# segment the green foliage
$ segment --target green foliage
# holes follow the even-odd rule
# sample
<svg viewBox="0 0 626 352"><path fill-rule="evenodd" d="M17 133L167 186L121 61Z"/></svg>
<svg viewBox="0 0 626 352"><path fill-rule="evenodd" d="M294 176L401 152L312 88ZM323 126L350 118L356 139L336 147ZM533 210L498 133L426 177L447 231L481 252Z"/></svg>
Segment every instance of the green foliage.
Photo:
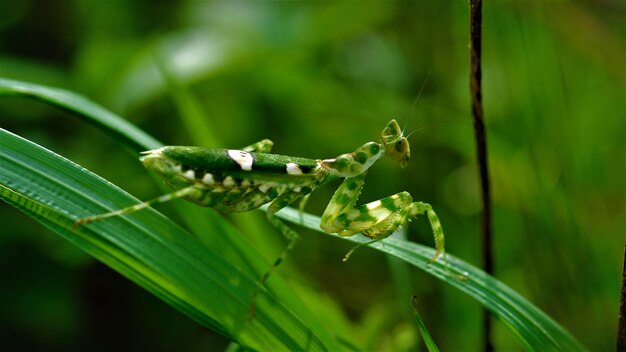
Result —
<svg viewBox="0 0 626 352"><path fill-rule="evenodd" d="M238 148L267 137L275 141L274 152L317 159L336 156L378 136L380 126L394 117L411 132L412 159L404 170L385 159L370 170L360 203L403 191L434 206L446 232L446 250L470 264L481 263L477 240L478 184L469 105L467 3L451 1L307 2L161 2L157 4L65 0L50 2L0 2L0 75L23 87L19 95L0 99L0 127L91 170L139 199L149 199L164 192L137 161L137 151L164 144ZM545 312L591 350L614 350L617 305L626 218L625 112L623 2L488 2L484 3L483 58L484 103L493 194L496 277ZM198 350L226 348L229 339L205 329L20 212L0 201L0 314L0 341L18 350L111 349ZM322 320L322 330L312 326L321 341L341 341L340 349L415 350L422 344L407 301L412 294L420 298L420 312L440 350L478 349L481 343L481 307L475 300L412 265L370 249L359 249L346 264L340 261L353 244L293 224L303 239L268 284L267 298L276 300L302 322ZM260 276L285 244L260 211L224 216L182 201L156 207L181 228L199 252L216 253L248 281ZM515 350L525 347L503 317L495 322L495 345L498 350ZM56 88L42 105L24 97L34 87L20 82L63 88L89 98L65 95L70 105L55 99ZM420 218L405 229L409 241L430 245L433 239L426 220ZM320 215L335 189L331 184L313 194L305 211ZM114 119L116 126L96 121L111 111L129 120ZM414 107L414 99L427 76L424 92ZM137 201L113 192L125 204ZM51 196L57 206L63 192ZM158 216L149 212L130 219ZM324 329L333 332L331 338L322 337Z"/></svg>
<svg viewBox="0 0 626 352"><path fill-rule="evenodd" d="M417 325L421 335L427 348L429 352L439 352L439 350L432 338L428 330L419 313L417 306L417 297L413 296L411 299L411 305L414 311L415 319Z"/></svg>
<svg viewBox="0 0 626 352"><path fill-rule="evenodd" d="M2 171L0 197L31 216L52 230L200 323L245 346L256 349L323 350L338 348L319 322L307 320L302 308L287 308L273 295L263 291L259 297L256 318L250 322L246 321L250 297L256 278L245 273L203 245L190 234L168 219L152 210L144 212L137 218L118 217L112 222L103 222L77 228L71 226L78 217L119 208L139 202L107 182L63 158L2 130L1 134ZM225 226L220 236L232 236L234 231L223 231L229 227ZM289 295L288 290L282 289L283 294Z"/></svg>
<svg viewBox="0 0 626 352"><path fill-rule="evenodd" d="M203 325L220 333L242 346L254 349L336 350L337 343L325 326L316 320L301 303L294 306L293 293L284 287L275 290L279 298L263 289L257 301L257 312L253 321L246 321L251 291L255 285L255 271L244 272L219 253L224 248L208 248L174 223L153 210L140 212L138 216L122 216L79 227L72 226L75 221L85 216L116 210L140 202L113 185L67 160L1 129L0 155L3 167L0 174L0 197L32 217ZM559 326L535 307L504 285L478 269L450 255L447 262L428 263L435 253L432 249L406 241L391 238L372 246L428 272L471 295L501 318L528 348L535 350L545 349L582 350L581 346ZM56 105L84 117L127 141L130 146L154 141L110 112L70 92L4 79L0 83L0 96L13 94L31 97ZM281 217L322 233L319 228L320 218L288 208L280 213ZM236 232L221 218L213 217L220 230L211 234L216 237L237 237ZM238 250L252 257L251 249L244 245ZM361 243L366 239L349 237L350 241Z"/></svg>

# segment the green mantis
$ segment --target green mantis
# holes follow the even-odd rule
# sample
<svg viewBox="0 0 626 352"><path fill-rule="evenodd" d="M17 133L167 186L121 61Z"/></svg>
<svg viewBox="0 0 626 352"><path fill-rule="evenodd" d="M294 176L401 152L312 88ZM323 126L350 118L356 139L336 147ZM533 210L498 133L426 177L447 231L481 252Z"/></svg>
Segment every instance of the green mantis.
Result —
<svg viewBox="0 0 626 352"><path fill-rule="evenodd" d="M355 206L369 168L382 156L386 154L404 167L411 156L409 143L396 121L392 119L382 131L379 142L368 142L350 153L343 154L331 159L311 159L280 155L270 153L273 143L266 139L239 150L220 149L196 147L170 146L144 152L140 159L146 167L159 175L174 191L149 201L112 212L79 219L76 226L141 210L153 204L182 198L201 206L211 207L224 212L245 212L269 203L266 214L268 221L287 238L288 244L266 273L262 275L252 296L251 317L254 313L254 303L256 295L265 282L292 250L299 238L297 233L276 216L277 212L298 200L306 201L306 197L317 188L337 179L343 178L343 182L334 194L322 216L320 226L326 233L336 233L342 236L351 236L359 233L372 239L368 244L386 238L407 222L419 215L426 213L434 235L436 252L431 262L437 259L444 251L444 235L439 219L430 205L422 202L414 202L409 192L402 192L359 206ZM357 246L346 255L346 260Z"/></svg>

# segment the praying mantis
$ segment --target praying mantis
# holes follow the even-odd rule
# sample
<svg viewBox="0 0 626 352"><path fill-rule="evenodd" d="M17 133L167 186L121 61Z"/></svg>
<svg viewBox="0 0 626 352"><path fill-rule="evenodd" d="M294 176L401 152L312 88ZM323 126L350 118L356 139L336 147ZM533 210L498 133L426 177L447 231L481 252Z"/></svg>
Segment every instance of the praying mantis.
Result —
<svg viewBox="0 0 626 352"><path fill-rule="evenodd" d="M410 145L396 121L392 119L383 129L378 142L367 142L352 152L329 159L311 159L270 153L274 142L266 139L239 150L181 146L167 146L143 152L140 158L146 168L158 174L174 191L149 201L107 213L83 218L76 221L75 227L112 217L132 213L155 204L182 198L200 206L211 207L223 212L243 212L252 210L269 203L266 213L267 219L287 239L288 244L271 266L261 277L252 296L250 311L250 318L254 315L255 299L262 286L294 247L299 238L297 233L276 216L277 212L298 200L305 202L312 191L339 178L344 180L334 194L321 217L320 228L327 233L336 233L341 236L351 236L359 233L371 239L367 244L385 239L410 220L422 214L426 214L434 235L436 252L430 262L434 261L444 253L444 233L440 222L435 212L429 204L422 202L414 202L409 192L402 192L359 206L355 206L369 168L382 156L386 155L404 167L410 159ZM357 245L345 256L346 261Z"/></svg>

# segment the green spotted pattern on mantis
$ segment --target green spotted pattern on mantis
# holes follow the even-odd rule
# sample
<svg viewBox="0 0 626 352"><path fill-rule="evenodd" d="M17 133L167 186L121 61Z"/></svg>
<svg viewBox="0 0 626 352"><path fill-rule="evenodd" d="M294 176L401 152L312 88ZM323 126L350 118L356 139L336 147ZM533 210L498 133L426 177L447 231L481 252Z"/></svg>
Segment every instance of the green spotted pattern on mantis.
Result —
<svg viewBox="0 0 626 352"><path fill-rule="evenodd" d="M337 179L344 178L343 182L334 194L322 216L320 226L326 233L336 233L342 236L351 236L359 233L372 239L368 244L384 239L417 215L426 214L432 228L437 252L430 262L437 259L444 251L444 235L439 219L430 205L422 202L414 202L409 192L402 192L359 206L355 206L368 170L382 155L386 154L404 167L410 158L409 143L395 120L391 120L382 131L380 142L368 142L350 153L343 154L331 159L310 159L269 153L274 143L266 139L240 150L219 149L198 147L168 146L144 152L140 159L146 167L159 175L174 191L149 201L108 213L79 219L76 226L144 209L154 203L163 203L180 197L201 206L211 207L224 212L245 212L270 202L266 213L268 221L288 239L288 245L268 270L260 279L252 295L250 317L254 315L255 299L258 292L270 275L286 257L299 238L297 233L275 215L278 211L298 200L305 202L309 194L319 187ZM346 261L357 245L345 256Z"/></svg>

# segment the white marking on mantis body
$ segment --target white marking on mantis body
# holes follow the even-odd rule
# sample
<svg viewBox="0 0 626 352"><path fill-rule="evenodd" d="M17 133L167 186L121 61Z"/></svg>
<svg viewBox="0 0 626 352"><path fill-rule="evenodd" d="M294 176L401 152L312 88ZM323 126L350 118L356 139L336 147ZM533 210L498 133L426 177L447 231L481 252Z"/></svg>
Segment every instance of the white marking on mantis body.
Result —
<svg viewBox="0 0 626 352"><path fill-rule="evenodd" d="M286 169L287 173L291 175L302 174L302 171L296 163L287 163L286 165Z"/></svg>
<svg viewBox="0 0 626 352"><path fill-rule="evenodd" d="M228 150L228 154L230 158L238 164L241 168L243 170L247 171L251 171L252 169L253 162L253 158L251 154L247 152L239 150Z"/></svg>
<svg viewBox="0 0 626 352"><path fill-rule="evenodd" d="M165 148L166 147L161 147L159 148L140 152L141 155L158 155L162 154L162 153Z"/></svg>
<svg viewBox="0 0 626 352"><path fill-rule="evenodd" d="M223 181L223 185L227 187L231 187L235 185L235 183L232 177L231 176L227 176Z"/></svg>
<svg viewBox="0 0 626 352"><path fill-rule="evenodd" d="M215 181L213 175L209 173L206 173L203 178L202 181L204 184L211 185L215 183Z"/></svg>
<svg viewBox="0 0 626 352"><path fill-rule="evenodd" d="M264 193L268 193L267 192L271 187L271 185L266 183L265 184L261 184L259 187L259 190Z"/></svg>
<svg viewBox="0 0 626 352"><path fill-rule="evenodd" d="M369 210L371 210L381 206L381 201L379 200L372 202L366 205Z"/></svg>
<svg viewBox="0 0 626 352"><path fill-rule="evenodd" d="M173 166L173 171L177 173L182 173L182 168L180 164L175 164L177 165Z"/></svg>
<svg viewBox="0 0 626 352"><path fill-rule="evenodd" d="M190 180L194 180L195 178L195 171L190 169L183 173L183 176L188 179Z"/></svg>
<svg viewBox="0 0 626 352"><path fill-rule="evenodd" d="M251 184L249 180L243 180L241 184L242 187L249 187Z"/></svg>
<svg viewBox="0 0 626 352"><path fill-rule="evenodd" d="M292 189L294 192L300 192L301 191L301 187L296 187Z"/></svg>

